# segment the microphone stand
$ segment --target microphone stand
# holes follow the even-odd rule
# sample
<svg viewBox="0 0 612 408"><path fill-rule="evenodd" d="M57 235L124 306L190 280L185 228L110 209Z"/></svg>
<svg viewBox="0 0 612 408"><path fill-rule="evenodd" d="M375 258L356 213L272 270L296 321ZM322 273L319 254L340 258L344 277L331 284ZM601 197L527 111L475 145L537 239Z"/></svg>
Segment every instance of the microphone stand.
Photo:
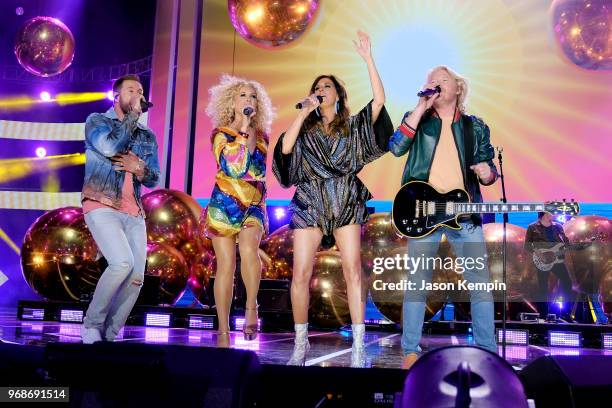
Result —
<svg viewBox="0 0 612 408"><path fill-rule="evenodd" d="M502 252L502 279L504 286L502 292L503 301L502 318L502 358L506 359L506 323L507 317L506 313L507 307L507 292L506 288L507 276L507 234L508 212L503 212L503 229ZM503 154L503 147L496 147L498 154L498 159L500 171L500 176L502 192L502 197L501 201L505 204L507 200L504 177L502 152Z"/></svg>

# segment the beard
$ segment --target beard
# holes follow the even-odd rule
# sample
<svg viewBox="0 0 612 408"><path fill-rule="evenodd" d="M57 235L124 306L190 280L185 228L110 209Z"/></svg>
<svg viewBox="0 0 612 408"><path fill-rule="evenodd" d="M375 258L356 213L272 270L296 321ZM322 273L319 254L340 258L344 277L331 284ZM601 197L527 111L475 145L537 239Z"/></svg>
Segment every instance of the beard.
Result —
<svg viewBox="0 0 612 408"><path fill-rule="evenodd" d="M130 111L131 109L129 102L130 101L125 101L120 99L118 102L119 107L123 113L127 115Z"/></svg>

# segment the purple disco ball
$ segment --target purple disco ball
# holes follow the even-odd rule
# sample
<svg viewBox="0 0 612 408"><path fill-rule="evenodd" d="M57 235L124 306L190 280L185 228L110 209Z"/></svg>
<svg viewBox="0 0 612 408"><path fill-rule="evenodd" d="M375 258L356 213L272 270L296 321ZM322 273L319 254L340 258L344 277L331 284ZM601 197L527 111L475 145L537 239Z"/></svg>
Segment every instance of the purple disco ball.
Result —
<svg viewBox="0 0 612 408"><path fill-rule="evenodd" d="M608 0L555 0L550 6L554 38L563 56L579 67L590 70L612 70L612 1Z"/></svg>
<svg viewBox="0 0 612 408"><path fill-rule="evenodd" d="M274 49L288 45L303 35L313 23L320 8L320 0L228 0L228 13L233 26L238 34L251 44L261 48Z"/></svg>
<svg viewBox="0 0 612 408"><path fill-rule="evenodd" d="M70 66L74 58L75 42L73 35L66 25L58 19L50 17L35 17L25 22L16 35L14 42L14 51L19 64L27 71L37 76L48 77L59 74Z"/></svg>

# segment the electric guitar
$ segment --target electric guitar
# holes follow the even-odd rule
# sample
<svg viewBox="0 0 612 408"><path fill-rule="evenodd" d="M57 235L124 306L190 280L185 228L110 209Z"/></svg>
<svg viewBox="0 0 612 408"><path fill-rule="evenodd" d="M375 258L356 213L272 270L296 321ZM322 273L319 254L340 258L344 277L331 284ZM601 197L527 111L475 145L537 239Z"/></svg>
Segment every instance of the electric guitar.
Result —
<svg viewBox="0 0 612 408"><path fill-rule="evenodd" d="M534 265L541 271L550 271L555 264L562 263L566 260L564 256L566 250L574 249L581 250L586 248L592 244L597 238L593 237L590 242L583 243L567 244L563 242L560 242L549 248L543 249L538 249L534 250L532 257Z"/></svg>
<svg viewBox="0 0 612 408"><path fill-rule="evenodd" d="M403 185L394 198L392 209L392 221L398 233L409 238L418 238L426 236L442 226L457 230L462 229L457 219L462 215L477 213L503 213L526 212L546 212L556 215L565 215L574 216L579 214L579 204L575 202L560 201L541 203L471 203L469 195L464 189L456 189L446 193L441 193L428 183L420 181L412 181Z"/></svg>

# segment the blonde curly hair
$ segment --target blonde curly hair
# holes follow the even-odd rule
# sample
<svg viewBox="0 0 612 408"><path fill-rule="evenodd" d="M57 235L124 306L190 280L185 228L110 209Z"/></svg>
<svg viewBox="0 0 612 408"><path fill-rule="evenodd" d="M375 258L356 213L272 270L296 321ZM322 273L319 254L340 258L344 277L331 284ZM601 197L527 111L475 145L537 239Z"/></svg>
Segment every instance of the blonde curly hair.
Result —
<svg viewBox="0 0 612 408"><path fill-rule="evenodd" d="M209 89L210 100L206 110L207 115L211 118L214 127L229 126L234 120L234 98L243 86L249 86L254 89L257 97L257 107L253 122L255 129L263 131L267 134L270 133L272 120L274 113L271 101L264 88L259 82L229 75L223 74L219 83Z"/></svg>
<svg viewBox="0 0 612 408"><path fill-rule="evenodd" d="M459 93L457 97L457 105L459 109L462 113L466 112L467 99L469 88L466 78L462 76L455 71L449 67L444 65L440 65L431 69L428 74L428 78L433 72L440 70L444 70L456 81Z"/></svg>

